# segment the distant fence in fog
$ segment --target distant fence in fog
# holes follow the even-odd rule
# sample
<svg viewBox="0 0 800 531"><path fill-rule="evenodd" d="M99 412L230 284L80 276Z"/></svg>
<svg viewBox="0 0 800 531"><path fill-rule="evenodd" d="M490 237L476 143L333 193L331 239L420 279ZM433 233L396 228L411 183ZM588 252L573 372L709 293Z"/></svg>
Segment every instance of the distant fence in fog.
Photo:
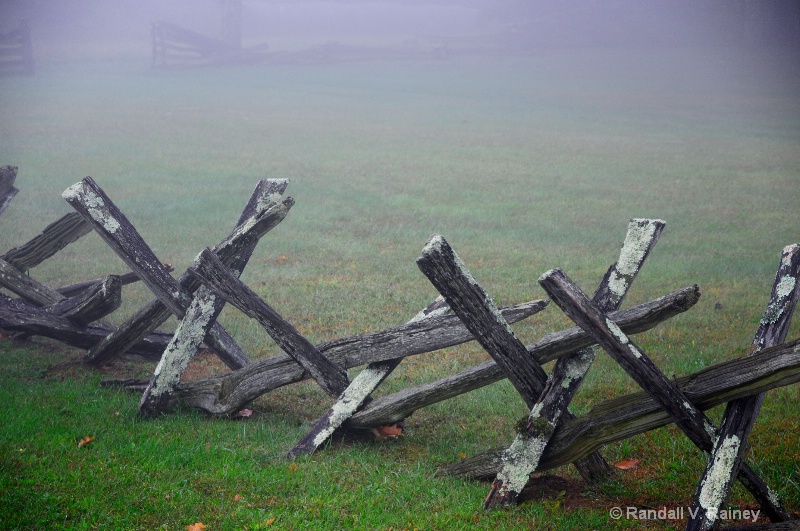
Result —
<svg viewBox="0 0 800 531"><path fill-rule="evenodd" d="M21 19L19 22L19 27L9 32L0 34L0 75L34 75L34 64L30 29L26 21Z"/></svg>

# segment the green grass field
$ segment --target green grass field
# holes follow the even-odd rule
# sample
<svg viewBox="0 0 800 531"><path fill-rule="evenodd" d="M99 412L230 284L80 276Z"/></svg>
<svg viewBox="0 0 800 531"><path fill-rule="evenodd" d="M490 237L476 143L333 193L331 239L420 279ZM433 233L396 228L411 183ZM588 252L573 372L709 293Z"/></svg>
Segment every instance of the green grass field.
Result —
<svg viewBox="0 0 800 531"><path fill-rule="evenodd" d="M590 292L617 256L630 217L659 217L667 222L666 230L631 291L625 308L696 282L704 294L695 309L636 339L667 375L687 373L745 353L766 304L782 247L800 241L800 77L788 57L732 57L715 51L633 53L620 51L552 52L532 57L463 57L444 62L272 66L155 72L145 62L41 63L34 78L0 78L0 164L19 165L18 195L0 218L0 253L27 241L70 208L59 194L86 175L92 176L125 213L159 257L182 272L201 249L215 244L229 232L259 178L290 178L289 194L298 202L285 221L263 239L242 278L314 343L404 323L437 295L414 262L431 233L444 235L487 291L503 306L545 296L536 278L557 266ZM506 381L414 413L402 438L379 442L361 436L292 463L282 456L329 406L329 399L310 383L289 386L258 398L247 421L216 420L185 408L148 422L137 418L138 395L98 385L103 378L148 377L154 366L124 360L97 371L64 362L79 361L83 353L49 341L0 339L0 529L181 529L200 521L210 529L533 529L683 527L684 521L611 520L611 507L687 507L705 459L673 426L603 448L608 462L640 458L638 470L622 472L603 485L585 485L571 468L556 469L529 501L513 509L485 512L481 508L488 484L432 476L437 466L512 440L515 422L526 413L524 403ZM796 514L800 511L799 386L769 392L751 441L749 460ZM128 270L93 233L33 270L31 276L55 286ZM407 359L378 394L447 375L488 358L476 344ZM601 355L571 409L579 415L600 400L635 390L637 386L605 355ZM280 352L261 328L229 307L220 318L252 358L264 359ZM554 306L513 329L526 344L569 323ZM144 286L125 287L123 307L110 318L117 323L152 298ZM225 370L205 357L193 363L193 374L204 375ZM756 508L738 484L730 497L731 508ZM79 449L79 439L96 437Z"/></svg>

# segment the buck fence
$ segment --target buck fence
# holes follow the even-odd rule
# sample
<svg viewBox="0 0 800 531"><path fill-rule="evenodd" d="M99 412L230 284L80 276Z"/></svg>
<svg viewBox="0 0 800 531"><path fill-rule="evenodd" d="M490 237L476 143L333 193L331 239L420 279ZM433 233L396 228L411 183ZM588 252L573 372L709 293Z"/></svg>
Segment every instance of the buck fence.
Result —
<svg viewBox="0 0 800 531"><path fill-rule="evenodd" d="M656 219L631 219L619 254L590 299L562 270L549 270L538 279L551 300L535 300L509 307L497 307L444 237L435 234L424 247L416 265L441 295L406 323L391 328L314 345L239 278L261 238L285 219L295 200L284 196L288 180L260 180L230 234L216 245L202 250L191 267L175 279L170 265L162 263L126 217L95 181L88 177L65 190L62 196L76 211L51 223L34 239L0 256L0 286L18 297L0 294L0 329L6 334L46 336L86 351L85 364L99 366L127 353L158 362L149 381L107 382L140 392L139 414L150 419L166 413L178 402L214 415L231 416L258 397L281 386L312 378L331 399L331 407L287 453L289 459L318 451L336 431L398 424L417 410L508 378L530 411L507 447L490 449L438 469L436 474L493 480L483 506L487 508L514 504L533 473L572 464L588 482L608 477L612 469L601 455L602 446L673 422L709 458L697 484L688 529L709 529L717 525L734 480L739 480L773 522L791 522L790 512L747 462L748 439L766 391L800 381L800 343L785 340L800 291L800 243L783 248L769 302L755 334L749 356L726 361L676 379L669 379L630 338L694 307L701 295L695 284L625 310L619 308L641 268L663 232L666 223ZM30 277L31 269L93 230L132 271L54 289ZM445 378L375 398L371 395L408 356L428 353L476 339L492 359ZM602 347L643 390L596 404L588 414L576 418L568 407ZM286 354L254 362L216 319L227 302L259 323ZM577 326L548 334L535 343L524 346L509 325L543 311L553 301ZM122 284L142 280L155 297L116 328L100 320L120 306ZM199 349L211 349L231 370L225 374L194 382L181 381L185 370ZM14 195L15 167L0 168L0 213ZM723 421L716 427L703 411L727 403ZM181 321L173 334L156 329L172 314ZM364 367L351 381L346 369ZM555 361L548 374L542 366Z"/></svg>

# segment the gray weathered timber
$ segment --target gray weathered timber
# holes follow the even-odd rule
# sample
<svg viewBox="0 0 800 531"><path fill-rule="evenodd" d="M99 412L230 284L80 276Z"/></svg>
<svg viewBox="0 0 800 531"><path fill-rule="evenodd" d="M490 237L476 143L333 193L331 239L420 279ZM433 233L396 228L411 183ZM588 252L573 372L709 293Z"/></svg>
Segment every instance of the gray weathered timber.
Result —
<svg viewBox="0 0 800 531"><path fill-rule="evenodd" d="M345 369L373 362L424 353L470 341L474 339L455 315L433 317L410 324L319 344L316 348L335 363ZM214 415L227 415L237 411L259 396L278 387L296 382L309 377L302 367L287 354L251 364L250 366L227 375L203 381L180 384L176 390L175 399ZM546 305L545 301L537 300L501 310L505 318L511 322L515 322L535 313Z"/></svg>
<svg viewBox="0 0 800 531"><path fill-rule="evenodd" d="M80 325L86 325L102 318L116 310L121 305L121 291L122 285L118 277L113 275L108 277L101 282L86 289L77 295L58 302L45 309L51 313L67 318Z"/></svg>
<svg viewBox="0 0 800 531"><path fill-rule="evenodd" d="M592 335L598 343L637 383L659 401L677 425L697 447L706 452L712 451L717 430L705 414L690 402L686 397L655 365L638 347L629 340L626 334L592 304L582 291L559 270L551 270L540 277L539 282L555 303L577 324ZM760 503L763 510L774 521L784 521L790 517L771 491L750 467L744 464L741 469L742 483Z"/></svg>
<svg viewBox="0 0 800 531"><path fill-rule="evenodd" d="M328 411L313 424L311 430L287 453L287 457L292 458L313 453L364 404L374 390L382 383L401 362L403 358L395 358L389 360L371 363L352 380L347 388ZM408 322L408 324L438 315L444 315L451 310L440 296Z"/></svg>
<svg viewBox="0 0 800 531"><path fill-rule="evenodd" d="M202 285L197 291L172 340L164 352L140 401L139 412L144 417L154 417L161 413L168 403L171 395L189 363L213 325L225 304L225 300L217 297ZM260 180L236 225L241 225L250 216L259 214L277 206L282 194L288 185L288 179L275 180ZM229 266L233 274L238 277L244 269L258 242L253 242L234 257Z"/></svg>
<svg viewBox="0 0 800 531"><path fill-rule="evenodd" d="M28 271L52 256L65 247L91 232L92 228L78 212L71 212L47 226L40 234L21 246L11 249L1 257L22 272Z"/></svg>
<svg viewBox="0 0 800 531"><path fill-rule="evenodd" d="M19 190L13 186L17 175L18 167L8 165L6 166L0 167L0 215L6 209Z"/></svg>
<svg viewBox="0 0 800 531"><path fill-rule="evenodd" d="M4 260L0 258L0 286L4 287L28 301L38 306L48 306L64 299L65 297L51 288L26 275Z"/></svg>
<svg viewBox="0 0 800 531"><path fill-rule="evenodd" d="M544 390L532 409L524 430L518 434L504 454L504 466L498 474L484 502L484 508L515 504L520 493L527 484L531 474L536 467L556 427L589 370L596 355L596 347L589 347L560 358L549 376ZM593 300L600 310L606 313L618 310L626 294L650 251L657 241L665 225L662 220L635 219L630 222L618 261L610 267L595 293Z"/></svg>
<svg viewBox="0 0 800 531"><path fill-rule="evenodd" d="M450 307L470 332L504 372L528 406L532 407L542 390L547 377L546 373L530 356L524 345L516 337L507 322L498 311L493 301L478 283L445 239L439 235L434 235L429 240L417 261L417 266L443 296Z"/></svg>
<svg viewBox="0 0 800 531"><path fill-rule="evenodd" d="M589 413L574 420L562 421L547 446L535 472L541 472L568 464L601 447L670 424L674 420L648 392L640 391L596 404ZM758 352L752 356L736 358L707 367L690 375L677 378L675 384L692 404L705 411L739 398L800 382L800 339ZM505 447L494 448L440 468L436 474L482 479L494 478L502 465L501 457Z"/></svg>
<svg viewBox="0 0 800 531"><path fill-rule="evenodd" d="M40 336L57 340L74 347L85 349L90 348L113 330L111 326L96 323L85 326L80 325L71 320L52 313L43 308L36 307L10 298L0 293L0 328L9 332ZM153 332L142 339L131 347L130 353L151 359L161 354L171 338L173 334L164 332Z"/></svg>
<svg viewBox="0 0 800 531"><path fill-rule="evenodd" d="M390 424L408 417L416 410L454 397L503 379L504 373L492 360L440 380L409 388L374 400L353 416L349 422L354 426L373 426ZM699 288L695 286L687 287L655 300L639 305L627 310L610 314L610 318L621 328L630 334L643 332L670 318L691 308L700 298ZM538 342L525 347L541 365L578 349L589 347L594 343L590 336L577 327L562 331L548 334Z"/></svg>
<svg viewBox="0 0 800 531"><path fill-rule="evenodd" d="M434 235L423 250L422 255L417 261L418 267L444 297L448 304L502 370L504 374L511 382L527 405L531 409L544 388L547 378L545 372L514 334L510 326L498 311L493 301L477 282L443 237ZM592 454L589 458L575 464L583 477L607 476L611 468L599 454Z"/></svg>
<svg viewBox="0 0 800 531"><path fill-rule="evenodd" d="M92 287L105 281L105 277L104 277L67 285L55 288L60 294L66 297L70 297L78 294L88 288ZM120 275L116 275L119 279L121 286L128 285L139 281L140 280L137 274L133 272L129 272ZM171 263L162 264L167 272L172 272L174 268Z"/></svg>
<svg viewBox="0 0 800 531"><path fill-rule="evenodd" d="M698 483L690 513L693 516L687 525L687 531L708 530L718 524L717 516L726 503L735 477L741 464L746 457L748 437L754 425L764 398L764 393L728 402L714 446L701 479ZM787 335L800 290L798 279L800 275L800 243L784 247L776 274L769 302L752 342L754 352L783 342Z"/></svg>
<svg viewBox="0 0 800 531"><path fill-rule="evenodd" d="M279 346L283 350L301 365L329 396L336 398L343 393L350 383L347 373L321 353L287 321L261 299L232 273L227 268L210 249L205 249L200 254L191 270L194 274L198 275L206 286L250 317L256 319Z"/></svg>
<svg viewBox="0 0 800 531"><path fill-rule="evenodd" d="M115 331L88 351L86 358L86 363L101 364L114 356L123 354L132 345L137 343L169 317L172 313L160 299L156 299L138 311ZM213 249L224 263L231 263L235 257L280 223L288 213L295 202L292 198L288 197L269 210L249 217L242 223L236 226L229 236ZM192 293L200 286L200 282L187 272L179 277L178 283L185 292ZM223 358L224 362L234 370L249 364L249 359L242 351L233 358ZM214 338L210 333L205 339L211 343Z"/></svg>

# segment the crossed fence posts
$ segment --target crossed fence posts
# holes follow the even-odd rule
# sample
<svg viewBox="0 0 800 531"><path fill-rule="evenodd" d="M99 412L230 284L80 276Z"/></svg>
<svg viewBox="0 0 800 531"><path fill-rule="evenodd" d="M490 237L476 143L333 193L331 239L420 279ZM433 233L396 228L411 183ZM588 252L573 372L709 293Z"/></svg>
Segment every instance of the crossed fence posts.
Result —
<svg viewBox="0 0 800 531"><path fill-rule="evenodd" d="M773 523L791 519L778 497L745 462L747 442L766 390L800 380L800 346L785 340L799 291L800 245L787 246L783 251L768 307L756 333L750 356L721 363L673 382L628 338L694 306L700 295L695 285L624 311L618 308L665 226L662 220L632 219L617 262L609 268L591 300L559 269L548 271L538 281L553 300L578 326L548 335L527 347L516 338L509 324L544 310L548 301L531 301L514 307L498 308L443 237L430 238L416 264L442 295L403 326L314 345L238 278L261 238L285 218L295 201L290 197L282 199L288 180L260 180L232 232L215 247L202 250L192 267L175 280L124 215L94 181L87 177L62 193L76 211L49 225L38 237L0 257L0 284L23 298L0 297L0 329L45 335L88 350L86 362L97 365L128 351L160 360L143 392L138 411L145 417L156 417L177 400L218 415L229 415L270 389L312 377L335 402L287 454L292 458L318 450L336 430L393 423L409 417L415 410L508 377L531 412L510 447L491 450L440 469L439 474L495 478L484 504L485 508L514 504L533 473L571 462L588 482L607 476L611 469L597 450L608 443L673 421L709 458L695 494L688 530L714 528L735 477L749 490ZM133 272L52 290L24 273L93 229ZM370 396L405 358L476 339L493 359L452 376L377 398ZM599 345L643 388L643 392L600 404L589 414L578 419L567 410L598 352ZM227 301L258 322L286 354L254 363L216 320ZM119 307L121 284L141 279L157 297L116 329L96 321ZM202 344L212 349L233 372L199 382L179 382L184 371ZM0 213L14 195L15 167L0 168ZM719 429L701 411L726 402L726 413ZM172 336L155 330L171 314L182 320ZM351 381L345 369L366 364L365 368ZM541 364L556 359L549 376Z"/></svg>

